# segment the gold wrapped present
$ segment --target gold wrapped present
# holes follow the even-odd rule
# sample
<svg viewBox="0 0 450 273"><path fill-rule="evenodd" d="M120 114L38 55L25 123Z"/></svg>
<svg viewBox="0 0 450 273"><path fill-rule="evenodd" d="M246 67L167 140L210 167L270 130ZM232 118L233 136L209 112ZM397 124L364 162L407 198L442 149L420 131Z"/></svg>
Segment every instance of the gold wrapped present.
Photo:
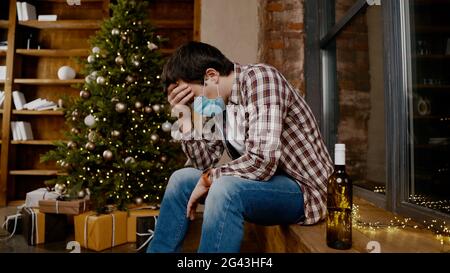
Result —
<svg viewBox="0 0 450 273"><path fill-rule="evenodd" d="M101 251L109 248L123 244L127 242L127 212L115 211L109 214L101 214L99 215L92 211L90 211L85 213L74 216L75 236L75 240L79 242L83 247L97 251Z"/></svg>
<svg viewBox="0 0 450 273"><path fill-rule="evenodd" d="M145 208L141 209L135 209L129 210L129 214L127 220L127 241L130 242L136 242L136 237L137 227L136 222L137 224L137 217L156 216L160 215L159 214L159 210L150 209L146 209Z"/></svg>
<svg viewBox="0 0 450 273"><path fill-rule="evenodd" d="M39 200L39 208L41 212L48 213L64 214L73 215L77 215L84 212L88 210L89 204L89 200L83 199L78 200L65 201L55 200Z"/></svg>

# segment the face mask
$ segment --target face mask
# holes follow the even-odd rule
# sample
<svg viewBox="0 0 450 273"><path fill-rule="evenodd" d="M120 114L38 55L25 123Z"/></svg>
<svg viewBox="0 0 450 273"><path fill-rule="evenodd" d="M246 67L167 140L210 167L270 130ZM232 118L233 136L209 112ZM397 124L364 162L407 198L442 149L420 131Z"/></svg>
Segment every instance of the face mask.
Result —
<svg viewBox="0 0 450 273"><path fill-rule="evenodd" d="M214 99L209 99L209 98L205 96L204 90L205 88L206 82L204 82L204 84L202 88L202 96L195 97L193 104L193 110L199 114L207 117L211 117L220 114L224 111L226 107L223 99L220 95L219 91L219 87L217 84L217 89L218 97Z"/></svg>

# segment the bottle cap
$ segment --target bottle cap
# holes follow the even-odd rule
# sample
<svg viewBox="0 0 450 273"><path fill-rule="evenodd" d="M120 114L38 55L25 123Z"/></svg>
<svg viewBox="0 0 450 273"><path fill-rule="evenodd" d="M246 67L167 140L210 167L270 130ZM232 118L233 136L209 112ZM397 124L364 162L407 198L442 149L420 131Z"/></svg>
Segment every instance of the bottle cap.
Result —
<svg viewBox="0 0 450 273"><path fill-rule="evenodd" d="M345 150L345 144L335 144L335 150Z"/></svg>

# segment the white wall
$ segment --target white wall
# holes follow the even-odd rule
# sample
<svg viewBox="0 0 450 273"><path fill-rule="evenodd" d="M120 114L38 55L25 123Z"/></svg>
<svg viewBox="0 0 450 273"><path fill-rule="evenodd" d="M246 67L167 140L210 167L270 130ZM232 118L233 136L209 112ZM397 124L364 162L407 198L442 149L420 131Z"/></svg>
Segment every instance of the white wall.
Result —
<svg viewBox="0 0 450 273"><path fill-rule="evenodd" d="M259 29L258 18L258 0L201 0L201 28L200 33L202 42L208 43L216 47L224 53L231 61L235 61L243 64L248 63L253 63L257 62L258 41L258 33Z"/></svg>

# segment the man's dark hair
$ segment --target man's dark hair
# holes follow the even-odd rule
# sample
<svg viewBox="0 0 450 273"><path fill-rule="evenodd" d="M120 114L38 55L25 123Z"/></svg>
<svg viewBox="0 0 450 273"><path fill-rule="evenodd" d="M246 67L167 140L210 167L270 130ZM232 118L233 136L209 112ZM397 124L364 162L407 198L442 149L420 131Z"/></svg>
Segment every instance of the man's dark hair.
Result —
<svg viewBox="0 0 450 273"><path fill-rule="evenodd" d="M218 71L220 75L227 76L234 70L234 64L226 57L225 57L221 51L215 47L205 43L191 41L179 47L167 61L163 69L162 76L162 80L166 87L180 79L188 83L197 82L203 84L206 69L213 68Z"/></svg>

